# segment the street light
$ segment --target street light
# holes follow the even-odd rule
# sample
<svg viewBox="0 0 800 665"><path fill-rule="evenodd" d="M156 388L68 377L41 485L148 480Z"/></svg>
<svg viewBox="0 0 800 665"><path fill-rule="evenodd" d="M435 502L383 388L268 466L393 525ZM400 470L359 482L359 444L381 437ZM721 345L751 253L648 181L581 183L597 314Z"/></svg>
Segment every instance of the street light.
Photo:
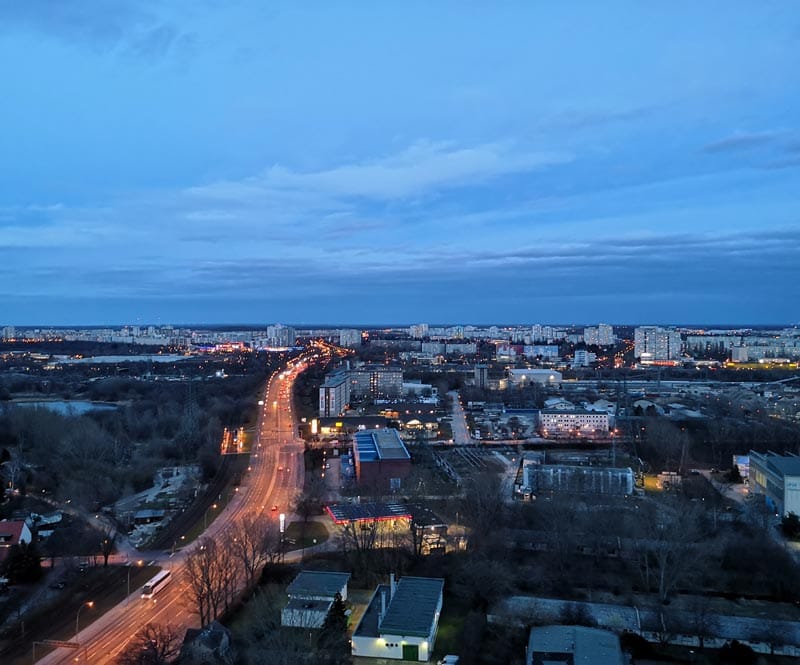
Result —
<svg viewBox="0 0 800 665"><path fill-rule="evenodd" d="M204 514L204 532L207 528L207 518L209 510L214 509L218 507L216 503L214 503L208 508L206 510Z"/></svg>
<svg viewBox="0 0 800 665"><path fill-rule="evenodd" d="M128 567L127 578L127 588L126 605L128 604L130 595L130 586L132 563L129 563L127 567ZM143 560L138 560L135 564L140 567L143 565Z"/></svg>
<svg viewBox="0 0 800 665"><path fill-rule="evenodd" d="M81 611L84 607L92 608L94 604L94 601L87 601L82 603L78 609L76 616L75 633L75 640L77 643L77 639L79 631L79 619Z"/></svg>

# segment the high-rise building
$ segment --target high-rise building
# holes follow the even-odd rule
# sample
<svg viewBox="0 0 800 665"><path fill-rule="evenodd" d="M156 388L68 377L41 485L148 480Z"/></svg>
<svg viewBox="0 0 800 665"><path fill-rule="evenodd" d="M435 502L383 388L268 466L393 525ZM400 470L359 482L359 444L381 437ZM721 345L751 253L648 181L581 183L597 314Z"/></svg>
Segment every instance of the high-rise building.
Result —
<svg viewBox="0 0 800 665"><path fill-rule="evenodd" d="M360 347L362 342L361 331L354 329L343 329L339 331L339 343L341 347L355 348Z"/></svg>
<svg viewBox="0 0 800 665"><path fill-rule="evenodd" d="M410 326L409 333L413 338L418 339L423 338L428 336L429 330L429 325L426 323L421 323Z"/></svg>
<svg viewBox="0 0 800 665"><path fill-rule="evenodd" d="M279 324L275 324L267 327L267 340L270 346L279 347L287 347L294 346L296 339L296 330L292 327Z"/></svg>
<svg viewBox="0 0 800 665"><path fill-rule="evenodd" d="M613 345L615 341L613 329L611 325L601 323L596 327L589 327L585 328L583 337L584 341L587 345L607 346Z"/></svg>
<svg viewBox="0 0 800 665"><path fill-rule="evenodd" d="M319 390L319 413L320 417L334 417L342 414L344 410L349 403L350 397L350 381L348 371L340 371L328 375Z"/></svg>
<svg viewBox="0 0 800 665"><path fill-rule="evenodd" d="M634 354L636 358L655 361L674 360L680 358L682 347L681 337L679 332L655 326L643 326L635 328L634 335Z"/></svg>
<svg viewBox="0 0 800 665"><path fill-rule="evenodd" d="M368 395L372 397L397 397L402 395L403 370L397 367L377 365L375 366L363 366L353 369L349 372L350 382L350 395Z"/></svg>
<svg viewBox="0 0 800 665"><path fill-rule="evenodd" d="M488 366L484 364L479 364L474 366L474 380L475 386L481 389L486 389L489 387L488 370Z"/></svg>
<svg viewBox="0 0 800 665"><path fill-rule="evenodd" d="M7 340L14 339L16 334L15 327L10 325L2 328L1 332L3 332L1 336L3 340Z"/></svg>

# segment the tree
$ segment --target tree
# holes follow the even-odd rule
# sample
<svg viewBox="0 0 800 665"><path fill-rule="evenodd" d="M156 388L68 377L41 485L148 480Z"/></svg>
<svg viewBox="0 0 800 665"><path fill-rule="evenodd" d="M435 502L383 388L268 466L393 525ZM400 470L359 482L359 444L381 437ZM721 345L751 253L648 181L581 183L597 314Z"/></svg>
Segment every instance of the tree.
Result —
<svg viewBox="0 0 800 665"><path fill-rule="evenodd" d="M788 538L796 538L800 533L800 517L796 514L792 512L782 518L781 527L783 534Z"/></svg>
<svg viewBox="0 0 800 665"><path fill-rule="evenodd" d="M263 515L256 517L246 516L229 530L226 537L226 544L233 556L238 562L244 573L247 586L252 587L256 582L261 568L267 563L273 563L279 558L281 551L281 536L275 521Z"/></svg>
<svg viewBox="0 0 800 665"><path fill-rule="evenodd" d="M698 640L698 645L701 651L705 649L705 640L714 636L718 627L718 622L716 617L711 614L711 608L709 598L705 596L696 596L691 599L688 608L689 613L688 618L687 632L696 636Z"/></svg>
<svg viewBox="0 0 800 665"><path fill-rule="evenodd" d="M117 531L110 527L106 527L102 532L101 536L100 545L101 554L103 557L104 563L104 567L108 567L108 561L110 556L113 551L115 542L117 538Z"/></svg>
<svg viewBox="0 0 800 665"><path fill-rule="evenodd" d="M23 583L31 583L36 581L42 576L41 557L35 544L22 541L21 543L11 546L6 557L0 565L0 576L7 577L12 584Z"/></svg>
<svg viewBox="0 0 800 665"><path fill-rule="evenodd" d="M148 623L136 634L117 658L117 665L166 665L173 662L180 653L181 642L177 628L171 625L167 625Z"/></svg>
<svg viewBox="0 0 800 665"><path fill-rule="evenodd" d="M496 530L504 510L504 503L500 479L498 475L488 472L483 472L471 478L465 485L465 494L461 508L464 524L470 528L469 543L470 549L477 550L490 549L492 537Z"/></svg>
<svg viewBox="0 0 800 665"><path fill-rule="evenodd" d="M318 662L329 663L333 665L342 665L351 662L351 651L347 631L348 623L345 604L339 592L334 595L334 601L322 627L317 643L319 651Z"/></svg>
<svg viewBox="0 0 800 665"><path fill-rule="evenodd" d="M239 574L238 562L225 546L210 538L203 538L198 541L198 546L187 556L185 569L189 584L189 594L199 614L201 624L205 625L218 618L223 611L228 609L236 590L236 584Z"/></svg>

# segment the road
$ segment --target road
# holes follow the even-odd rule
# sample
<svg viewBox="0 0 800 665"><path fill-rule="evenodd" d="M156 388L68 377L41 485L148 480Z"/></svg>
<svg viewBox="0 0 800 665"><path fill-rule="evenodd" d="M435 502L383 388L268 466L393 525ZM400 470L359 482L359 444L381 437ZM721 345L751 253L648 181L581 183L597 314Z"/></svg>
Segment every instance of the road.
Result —
<svg viewBox="0 0 800 665"><path fill-rule="evenodd" d="M227 506L205 531L203 536L214 537L247 515L254 516L264 513L277 520L280 513L288 513L295 492L302 487L304 476L303 443L296 435L296 426L292 402L292 390L295 379L307 366L303 361L296 360L283 370L274 372L267 384L257 427L257 437L247 475ZM46 665L65 665L76 661L100 665L112 663L134 635L147 623L168 623L181 628L199 627L199 618L187 596L188 584L183 577L186 555L197 546L197 542L177 552L138 552L139 558L172 571L174 580L152 599L141 599L141 589L134 590L129 597L79 633L74 640L82 645L79 651L59 648L37 661ZM90 621L92 608L84 606L79 616L83 623Z"/></svg>
<svg viewBox="0 0 800 665"><path fill-rule="evenodd" d="M451 401L451 425L453 436L453 440L456 445L470 445L475 443L475 440L471 437L467 423L466 416L460 400L460 394L456 391L449 391L448 395Z"/></svg>

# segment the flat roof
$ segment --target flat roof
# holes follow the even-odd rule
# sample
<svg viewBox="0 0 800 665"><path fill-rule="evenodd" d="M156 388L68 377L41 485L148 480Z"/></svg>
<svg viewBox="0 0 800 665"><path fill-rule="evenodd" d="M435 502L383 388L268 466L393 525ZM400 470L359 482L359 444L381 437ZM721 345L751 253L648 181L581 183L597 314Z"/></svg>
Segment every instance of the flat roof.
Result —
<svg viewBox="0 0 800 665"><path fill-rule="evenodd" d="M404 504L396 503L371 502L356 504L347 503L339 504L326 505L326 510L335 523L339 524L354 521L391 520L396 519L411 519L411 514L409 510Z"/></svg>
<svg viewBox="0 0 800 665"><path fill-rule="evenodd" d="M291 596L320 596L333 598L337 592L341 592L342 588L346 585L351 576L350 573L346 573L326 571L312 571L302 570L287 588L287 594Z"/></svg>
<svg viewBox="0 0 800 665"><path fill-rule="evenodd" d="M751 460L755 459L757 463L764 462L775 471L784 476L796 476L800 475L800 456L794 455L784 455L772 453L761 454L751 450L750 454Z"/></svg>
<svg viewBox="0 0 800 665"><path fill-rule="evenodd" d="M427 578L404 576L397 584L395 593L389 602L385 615L379 625L380 634L385 633L426 637L431 633L432 627L436 619L436 611L443 592L444 578Z"/></svg>
<svg viewBox="0 0 800 665"><path fill-rule="evenodd" d="M589 665L624 665L619 639L616 635L608 631L577 626L547 626L545 627L531 628L528 647L530 662L534 664L552 662L554 654L573 654L573 662ZM546 654L545 659L537 659L537 654Z"/></svg>
<svg viewBox="0 0 800 665"><path fill-rule="evenodd" d="M354 444L357 448L358 457L361 462L383 460L410 460L410 455L395 429L380 429L360 431L355 434L355 440Z"/></svg>

